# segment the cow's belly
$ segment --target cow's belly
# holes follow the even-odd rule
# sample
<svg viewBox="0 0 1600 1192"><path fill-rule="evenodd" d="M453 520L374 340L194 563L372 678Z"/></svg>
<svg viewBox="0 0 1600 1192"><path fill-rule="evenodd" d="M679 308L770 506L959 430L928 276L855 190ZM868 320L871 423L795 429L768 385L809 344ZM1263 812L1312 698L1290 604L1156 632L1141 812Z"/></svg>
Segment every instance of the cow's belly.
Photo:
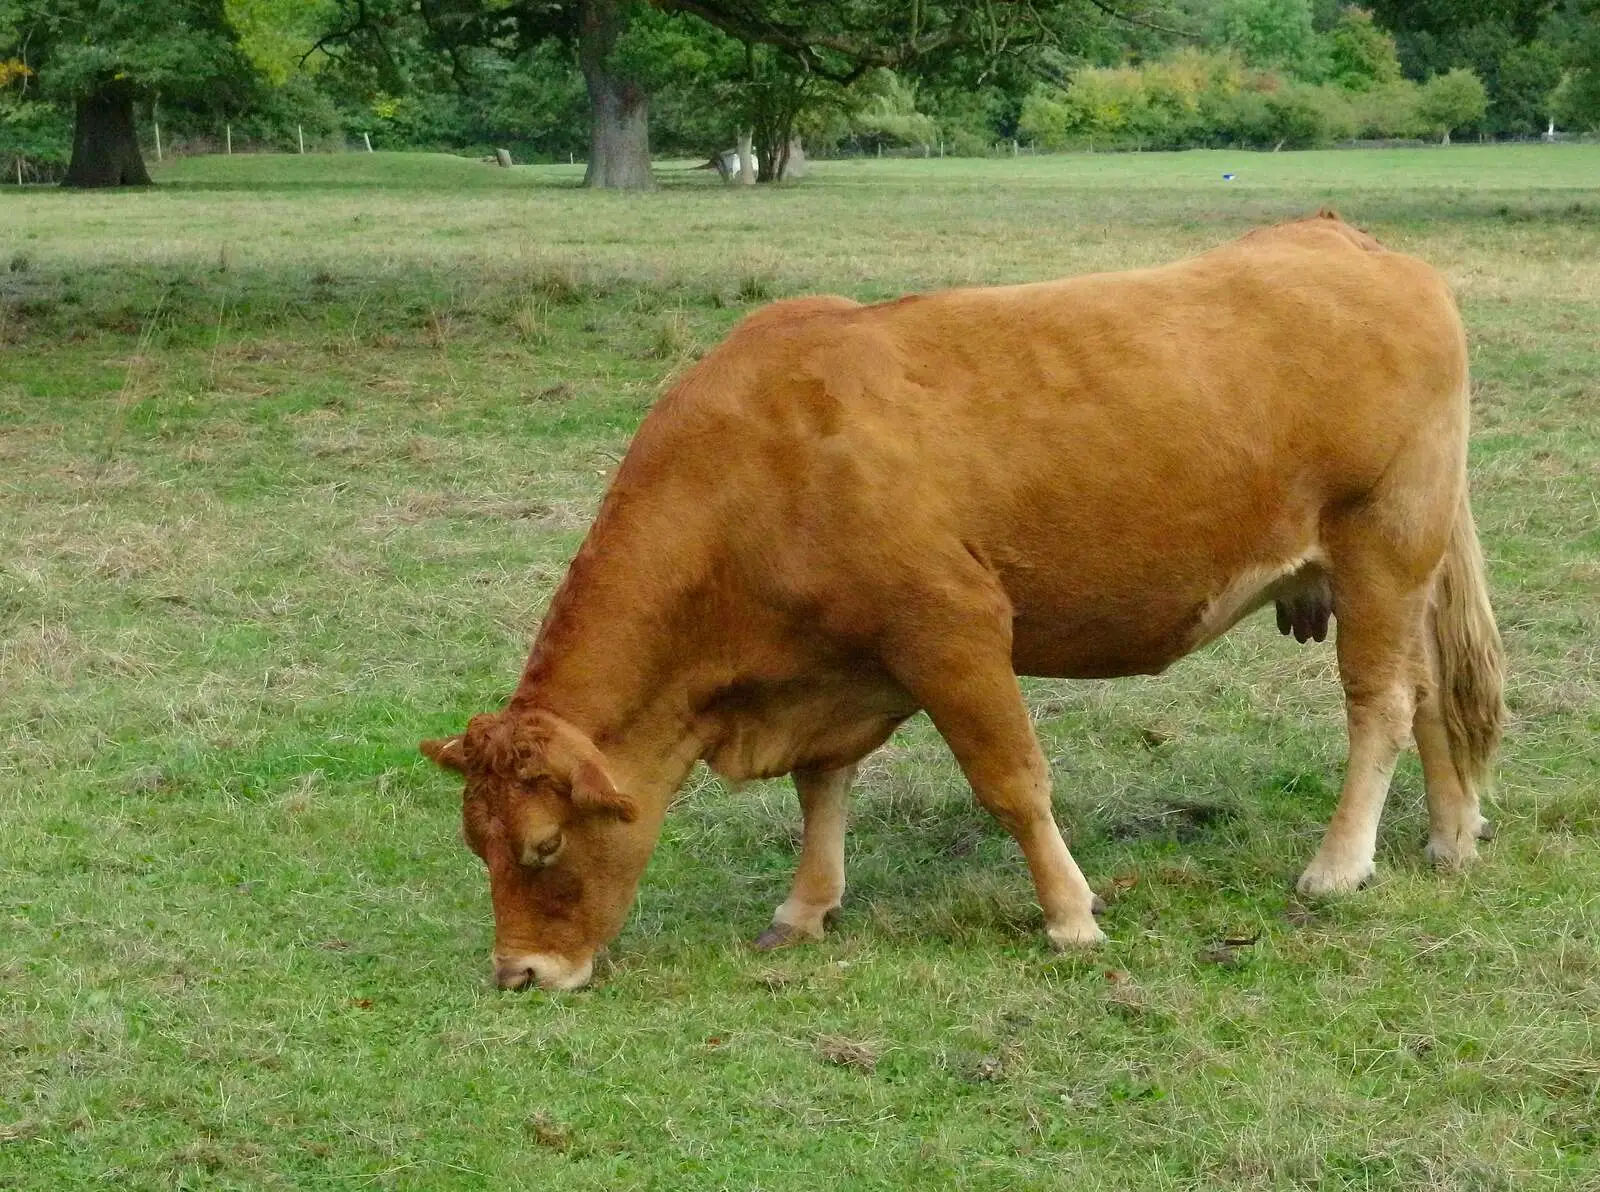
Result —
<svg viewBox="0 0 1600 1192"><path fill-rule="evenodd" d="M1054 593L1032 593L1018 602L1019 610L1013 625L1013 664L1018 674L1063 678L1099 678L1159 673L1169 665L1213 640L1269 602L1307 600L1331 606L1331 589L1323 555L1313 548L1276 563L1254 563L1206 584L1162 586L1159 582L1135 592L1101 592L1069 599Z"/></svg>

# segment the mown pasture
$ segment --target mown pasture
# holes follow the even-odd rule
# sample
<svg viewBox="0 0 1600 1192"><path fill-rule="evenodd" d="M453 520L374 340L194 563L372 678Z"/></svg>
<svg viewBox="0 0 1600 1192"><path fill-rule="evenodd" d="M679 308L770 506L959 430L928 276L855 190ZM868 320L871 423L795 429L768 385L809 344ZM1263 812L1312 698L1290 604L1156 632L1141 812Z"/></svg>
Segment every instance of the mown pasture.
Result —
<svg viewBox="0 0 1600 1192"><path fill-rule="evenodd" d="M1205 153L820 163L802 185L741 190L681 168L653 195L585 194L565 167L513 169L424 155L179 160L149 193L0 196L0 1186L523 1188L1187 1188L1600 1188L1600 146L1520 146L1282 154ZM1046 952L1021 857L974 803L930 725L915 721L867 766L854 804L846 911L826 944L763 956L747 947L787 888L799 820L786 783L731 789L701 774L680 795L631 921L590 992L502 995L488 982L489 907L482 868L458 840L459 788L414 751L507 695L544 606L637 422L667 378L767 298L826 290L871 300L931 286L1025 280L1163 261L1324 204L1445 271L1457 288L1474 348L1474 495L1511 662L1511 723L1492 814L1500 832L1472 873L1438 876L1424 865L1420 772L1409 757L1395 780L1374 887L1342 902L1304 904L1290 893L1336 794L1344 731L1330 645L1297 647L1262 617L1158 679L1028 685L1077 858L1109 906L1110 945L1091 955Z"/></svg>

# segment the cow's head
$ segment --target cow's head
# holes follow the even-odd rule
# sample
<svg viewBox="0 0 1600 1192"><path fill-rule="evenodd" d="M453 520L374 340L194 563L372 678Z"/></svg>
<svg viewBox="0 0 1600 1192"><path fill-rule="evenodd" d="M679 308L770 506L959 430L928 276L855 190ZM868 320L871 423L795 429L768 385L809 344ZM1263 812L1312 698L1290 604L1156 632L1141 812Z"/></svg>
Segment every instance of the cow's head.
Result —
<svg viewBox="0 0 1600 1192"><path fill-rule="evenodd" d="M463 836L488 867L495 926L494 975L501 988L518 988L532 983L548 989L575 989L590 980L596 952L620 931L652 848L658 826L641 822L638 804L617 790L603 755L583 732L550 712L537 711L473 716L462 736L422 742L421 751L441 766L464 774Z"/></svg>

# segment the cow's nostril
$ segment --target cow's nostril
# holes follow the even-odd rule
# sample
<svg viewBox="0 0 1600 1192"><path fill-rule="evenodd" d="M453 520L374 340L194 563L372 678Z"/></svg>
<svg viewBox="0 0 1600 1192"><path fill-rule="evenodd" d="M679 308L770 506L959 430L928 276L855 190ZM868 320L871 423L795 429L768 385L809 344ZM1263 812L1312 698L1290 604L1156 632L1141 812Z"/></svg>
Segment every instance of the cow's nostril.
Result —
<svg viewBox="0 0 1600 1192"><path fill-rule="evenodd" d="M528 953L524 954L502 954L494 957L495 982L500 989L512 990L535 986L548 990L572 990L580 987L588 981L593 972L593 957L588 958L579 965L553 953Z"/></svg>
<svg viewBox="0 0 1600 1192"><path fill-rule="evenodd" d="M526 965L503 965L496 968L495 977L498 987L503 990L517 990L525 987L533 982L535 975L534 968Z"/></svg>

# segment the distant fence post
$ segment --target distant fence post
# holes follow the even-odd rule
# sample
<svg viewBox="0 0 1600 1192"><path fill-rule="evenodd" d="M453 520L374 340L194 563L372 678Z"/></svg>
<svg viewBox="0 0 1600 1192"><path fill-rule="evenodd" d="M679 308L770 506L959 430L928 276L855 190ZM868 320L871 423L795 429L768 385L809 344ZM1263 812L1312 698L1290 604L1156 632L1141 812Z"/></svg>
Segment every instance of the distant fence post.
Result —
<svg viewBox="0 0 1600 1192"><path fill-rule="evenodd" d="M367 153L372 153L373 149L371 143L369 134L363 131L363 137Z"/></svg>
<svg viewBox="0 0 1600 1192"><path fill-rule="evenodd" d="M299 153L303 155L305 150L303 130L303 126L297 125L297 135L298 139Z"/></svg>
<svg viewBox="0 0 1600 1192"><path fill-rule="evenodd" d="M226 145L226 155L232 155L232 149L231 124L225 125Z"/></svg>
<svg viewBox="0 0 1600 1192"><path fill-rule="evenodd" d="M154 133L155 137L155 149L158 162L163 160L161 136L159 122L153 122Z"/></svg>

